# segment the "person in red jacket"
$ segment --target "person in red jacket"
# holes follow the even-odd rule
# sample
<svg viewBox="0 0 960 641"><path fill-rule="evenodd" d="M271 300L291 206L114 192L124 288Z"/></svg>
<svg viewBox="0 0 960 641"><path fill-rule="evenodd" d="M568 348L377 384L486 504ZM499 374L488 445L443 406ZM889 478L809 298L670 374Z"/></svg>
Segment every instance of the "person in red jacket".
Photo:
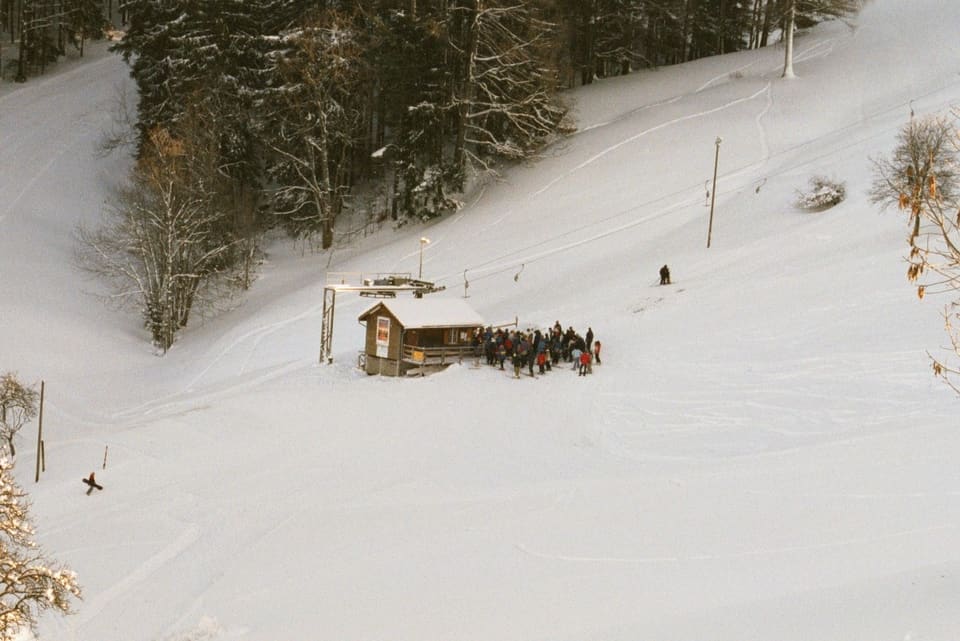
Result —
<svg viewBox="0 0 960 641"><path fill-rule="evenodd" d="M600 354L601 352L601 342L597 340L594 343L593 349L594 357L598 365L601 364Z"/></svg>
<svg viewBox="0 0 960 641"><path fill-rule="evenodd" d="M588 350L583 350L580 355L580 362L579 375L584 376L588 373L589 365L590 367L591 355Z"/></svg>

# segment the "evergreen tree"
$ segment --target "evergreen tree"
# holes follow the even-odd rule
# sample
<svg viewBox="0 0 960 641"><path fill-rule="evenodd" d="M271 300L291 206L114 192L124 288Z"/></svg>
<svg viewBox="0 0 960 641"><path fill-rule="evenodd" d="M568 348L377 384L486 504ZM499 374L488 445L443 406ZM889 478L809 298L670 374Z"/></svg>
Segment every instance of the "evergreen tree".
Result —
<svg viewBox="0 0 960 641"><path fill-rule="evenodd" d="M124 7L128 20L128 27L123 39L113 45L112 50L118 52L131 67L131 75L136 83L139 97L137 126L138 132L138 147L142 149L148 138L149 132L157 128L170 128L181 112L184 96L189 92L181 86L185 83L178 75L186 65L174 57L176 49L174 43L185 27L180 0L127 0Z"/></svg>
<svg viewBox="0 0 960 641"><path fill-rule="evenodd" d="M376 126L373 145L391 165L390 185L392 217L417 215L430 216L449 209L454 204L443 195L444 177L448 171L444 157L444 143L450 129L452 78L449 62L453 57L445 39L446 28L445 15L429 12L421 5L415 14L408 3L403 9L386 9L373 22L373 35L367 53L373 73Z"/></svg>
<svg viewBox="0 0 960 641"><path fill-rule="evenodd" d="M320 232L323 249L332 246L335 220L341 208L343 194L349 186L349 156L356 142L362 122L362 106L358 100L366 71L358 35L349 15L329 10L307 14L302 25L283 33L280 39L288 48L274 52L276 67L283 84L268 89L264 103L275 122L271 126L269 174L274 186L274 204L277 213L284 217L287 228L301 238Z"/></svg>
<svg viewBox="0 0 960 641"><path fill-rule="evenodd" d="M85 38L98 40L102 37L107 21L103 11L102 1L94 0L65 0L68 11L67 31L75 47L79 49L82 56Z"/></svg>
<svg viewBox="0 0 960 641"><path fill-rule="evenodd" d="M636 68L643 58L641 39L645 17L643 3L638 0L599 0L595 42L596 72L599 77L625 74Z"/></svg>

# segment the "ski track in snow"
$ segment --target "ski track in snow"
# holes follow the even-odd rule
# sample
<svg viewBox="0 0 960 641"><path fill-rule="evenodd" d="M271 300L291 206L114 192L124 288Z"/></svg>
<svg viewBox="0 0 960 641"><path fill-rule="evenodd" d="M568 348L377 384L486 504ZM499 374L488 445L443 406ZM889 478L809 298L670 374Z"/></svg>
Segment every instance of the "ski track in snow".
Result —
<svg viewBox="0 0 960 641"><path fill-rule="evenodd" d="M307 367L303 360L292 360L264 369L255 377L232 382L199 392L193 389L194 383L185 388L137 405L101 415L85 417L54 401L46 401L47 406L63 419L72 424L101 427L107 425L129 429L138 426L142 420L174 417L210 407L215 399L226 397L245 389L254 389L258 386ZM89 443L91 439L81 437L57 441L59 446ZM140 454L149 455L147 451Z"/></svg>
<svg viewBox="0 0 960 641"><path fill-rule="evenodd" d="M763 89L745 98L736 99L712 109L679 117L652 127L603 150L526 197L528 201L545 193L555 185L621 147L637 140L650 133L690 120L707 116L731 107L754 99L762 95L766 95L766 103L756 118L757 127L760 134L761 159L738 171L720 178L732 178L761 165L769 160L770 154L768 139L762 120L773 106L772 82L768 81ZM711 78L691 93L680 95L636 108L616 118L589 126L575 132L574 136L614 124L647 110L671 104L703 92L720 80L741 72L755 65L756 61L726 71ZM525 264L567 249L603 238L610 233L602 233L592 238L528 257L513 260L481 269L468 269L465 271L483 274L515 266L518 262ZM795 62L826 56L833 52L836 38L832 38L814 44L795 55ZM654 215L616 229L612 233L655 219L672 210L690 205L689 199L669 206ZM497 229L501 223L515 213L515 208L511 208L483 230ZM400 262L419 256L419 249L401 257ZM459 274L446 274L436 280L440 283ZM443 239L439 238L430 243L434 249L441 244ZM778 72L780 65L770 69L769 73ZM452 222L457 222L466 214L461 214ZM718 194L720 189L718 177Z"/></svg>
<svg viewBox="0 0 960 641"><path fill-rule="evenodd" d="M620 148L633 143L650 134L692 120L709 116L738 105L751 101L764 94L771 87L769 82L764 88L747 96L735 99L716 107L678 117L648 128L615 144L608 147L579 164L569 171L562 174L531 194L530 199L540 196L562 181L567 180L570 176L594 163ZM495 220L490 227L495 228L511 215L514 209Z"/></svg>
<svg viewBox="0 0 960 641"><path fill-rule="evenodd" d="M240 345L252 339L254 343L245 357L238 373L243 374L257 346L264 338L295 322L322 314L322 305L315 305L300 313L251 330L235 338L215 356L208 360L209 364L200 371L186 386L185 391L190 391L222 360L233 353Z"/></svg>
<svg viewBox="0 0 960 641"><path fill-rule="evenodd" d="M800 499L844 499L856 501L880 501L906 499L922 499L956 497L960 496L960 490L954 490L939 492L887 492L875 493L853 492L833 493L829 492L803 493L774 492L757 490L750 490L746 492L752 495L793 500Z"/></svg>
<svg viewBox="0 0 960 641"><path fill-rule="evenodd" d="M698 113L680 117L653 127L621 142L609 147L568 172L547 183L544 187L532 193L527 199L532 199L546 192L556 184L568 178L573 174L620 147L636 140L649 133L692 119L709 115L730 107L753 99L762 91L749 97L733 100L717 108ZM642 106L611 120L595 124L577 131L574 136L614 124L648 109L665 106L696 95L707 89L720 79L724 78L753 66L757 62L752 62L746 65L727 71L712 78L691 93L683 94L657 102ZM494 228L515 212L512 208L487 228ZM766 89L770 88L769 82Z"/></svg>
<svg viewBox="0 0 960 641"><path fill-rule="evenodd" d="M765 94L766 96L766 103L761 111L757 115L755 119L756 124L759 135L761 150L761 162L764 163L770 160L770 152L767 133L763 123L763 119L769 112L773 106L772 85L768 84Z"/></svg>
<svg viewBox="0 0 960 641"><path fill-rule="evenodd" d="M485 266L481 268L467 268L469 272L476 274L489 274L515 267L519 264L528 265L553 255L585 245L640 225L646 224L679 209L684 209L699 201L699 198L690 199L688 198L658 210L648 215L567 244L561 245L539 252ZM448 274L437 278L435 282L442 282L447 279L460 275L463 271L452 274ZM622 215L639 208L639 206L617 214ZM472 276L476 281L484 276Z"/></svg>
<svg viewBox="0 0 960 641"><path fill-rule="evenodd" d="M265 369L257 376L197 394L192 394L193 388L189 387L181 391L172 393L162 398L111 414L113 422L121 424L147 417L153 418L175 416L195 411L198 405L202 405L216 398L227 396L240 390L253 388L305 367L304 361L297 360L283 363Z"/></svg>
<svg viewBox="0 0 960 641"><path fill-rule="evenodd" d="M234 382L203 392L195 393L201 382L216 366L243 349L242 362L232 375L234 379L250 371L250 364L260 346L265 339L290 325L322 314L322 305L315 305L302 312L250 330L236 337L207 361L207 365L192 377L181 390L161 398L113 413L110 418L115 423L123 423L145 417L167 416L178 415L194 410L198 404L202 404L214 398L230 394L239 390L254 387L310 365L304 360L292 360L264 370L252 379Z"/></svg>
<svg viewBox="0 0 960 641"><path fill-rule="evenodd" d="M180 555L200 538L201 528L195 524L189 524L177 539L145 561L132 571L124 575L122 579L113 585L98 592L92 599L83 602L83 606L79 608L75 620L78 626L82 626L92 621L102 613L113 601L135 593L134 586L147 580L154 572L163 567L166 563Z"/></svg>
<svg viewBox="0 0 960 641"><path fill-rule="evenodd" d="M632 117L641 112L651 109L675 103L689 96L691 94L684 94L653 103L647 104L629 111L613 119L588 126L578 130L571 135L577 136L594 130L612 125Z"/></svg>
<svg viewBox="0 0 960 641"><path fill-rule="evenodd" d="M6 205L4 211L0 212L0 221L3 221L19 204L24 195L30 191L38 182L42 178L47 178L51 167L61 159L67 152L71 150L69 146L63 145L58 151L54 153L41 169L35 172L32 177Z"/></svg>
<svg viewBox="0 0 960 641"><path fill-rule="evenodd" d="M514 543L517 549L527 555L541 559L574 563L609 564L625 564L642 565L710 562L787 555L805 552L863 546L933 533L959 529L956 524L944 524L936 526L896 531L877 536L853 538L812 544L792 545L727 553L636 557L596 556L551 553L534 549L523 543Z"/></svg>
<svg viewBox="0 0 960 641"><path fill-rule="evenodd" d="M691 120L702 118L753 100L769 91L771 85L768 83L763 89L747 96L732 100L722 105L676 118L649 128L608 147L576 166L570 171L554 179L538 190L533 192L533 196L538 196L544 193L558 183L569 178L573 174L594 163L620 148L636 141L651 133Z"/></svg>
<svg viewBox="0 0 960 641"><path fill-rule="evenodd" d="M700 93L710 87L716 82L724 78L729 78L743 72L750 67L758 63L755 61L750 63L727 71L712 78L695 90L694 94Z"/></svg>
<svg viewBox="0 0 960 641"><path fill-rule="evenodd" d="M33 154L31 158L20 158L20 164L36 158L50 158L39 170L35 171L33 175L13 197L5 200L0 211L0 223L13 212L25 195L43 178L47 177L51 167L69 151L74 151L75 141L84 139L81 134L86 133L76 127L77 123L60 123L67 126L60 130L61 134L50 137L55 141L67 144L58 144L55 152L45 148L40 150L31 147ZM64 80L74 76L81 78L88 77L91 68L112 64L116 62L111 56L101 60L80 64L73 69L39 79L31 78L31 91L38 93L49 87L58 88L63 86ZM9 150L20 139L11 137L31 132L34 128L21 126L7 129L9 133L0 139L0 145ZM15 91L0 95L0 108L19 93ZM72 134L72 139L67 136Z"/></svg>
<svg viewBox="0 0 960 641"><path fill-rule="evenodd" d="M794 64L802 63L814 59L827 57L832 54L835 49L837 38L830 38L811 46L794 56ZM783 67L779 65L770 71L779 72ZM824 51L817 51L822 49Z"/></svg>
<svg viewBox="0 0 960 641"><path fill-rule="evenodd" d="M615 124L646 110L671 104L700 93L714 86L722 79L734 77L759 63L754 61L747 64L727 70L708 80L692 92L679 95L642 106L626 112L615 118L605 121L596 123L577 130L572 136L578 135ZM829 55L833 50L833 39L827 41L823 41L810 46L802 52L796 54L794 59L795 63ZM767 70L764 75L779 72L782 66L778 65ZM818 49L830 44L826 51L818 54L813 53Z"/></svg>

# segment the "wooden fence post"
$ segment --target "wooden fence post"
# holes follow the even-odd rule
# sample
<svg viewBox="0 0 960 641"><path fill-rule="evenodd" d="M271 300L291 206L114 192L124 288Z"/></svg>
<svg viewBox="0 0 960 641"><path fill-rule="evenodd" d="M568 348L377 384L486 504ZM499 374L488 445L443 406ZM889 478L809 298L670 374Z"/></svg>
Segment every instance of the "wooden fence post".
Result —
<svg viewBox="0 0 960 641"><path fill-rule="evenodd" d="M36 465L35 482L39 482L41 467L41 462L43 450L42 428L43 422L43 415L45 388L45 382L41 380L40 403L38 422L37 460Z"/></svg>

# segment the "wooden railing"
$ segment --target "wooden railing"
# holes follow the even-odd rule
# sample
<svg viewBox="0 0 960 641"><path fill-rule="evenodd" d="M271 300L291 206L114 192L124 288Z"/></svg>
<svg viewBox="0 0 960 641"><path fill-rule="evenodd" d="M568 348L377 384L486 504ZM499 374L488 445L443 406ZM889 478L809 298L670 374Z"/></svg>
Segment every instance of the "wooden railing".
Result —
<svg viewBox="0 0 960 641"><path fill-rule="evenodd" d="M473 345L456 345L432 347L424 347L408 345L403 345L403 360L409 363L419 365L444 365L456 362L460 362L465 358L471 358L475 356L475 349Z"/></svg>

